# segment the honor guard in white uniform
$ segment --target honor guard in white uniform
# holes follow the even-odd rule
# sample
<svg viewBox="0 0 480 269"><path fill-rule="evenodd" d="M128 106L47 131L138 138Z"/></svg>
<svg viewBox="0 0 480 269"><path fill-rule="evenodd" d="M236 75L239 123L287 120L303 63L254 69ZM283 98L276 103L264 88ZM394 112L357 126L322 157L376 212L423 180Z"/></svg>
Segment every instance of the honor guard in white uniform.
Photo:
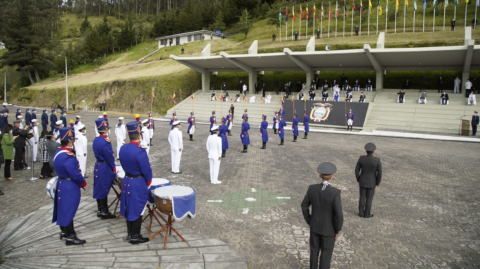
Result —
<svg viewBox="0 0 480 269"><path fill-rule="evenodd" d="M115 129L115 133L117 141L117 161L119 158L119 154L121 146L125 144L126 136L126 127L124 123L124 117L119 117L119 123L116 125Z"/></svg>
<svg viewBox="0 0 480 269"><path fill-rule="evenodd" d="M208 152L208 155L210 167L210 179L212 184L219 184L222 182L218 180L218 176L220 167L222 151L222 140L218 135L219 127L214 125L211 129L211 134L208 138L206 144L206 148Z"/></svg>
<svg viewBox="0 0 480 269"><path fill-rule="evenodd" d="M30 142L32 146L32 157L34 162L38 161L37 160L37 156L39 140L39 130L37 124L38 124L38 120L36 119L32 119L31 122L32 126L31 131L33 132L33 136L30 138Z"/></svg>
<svg viewBox="0 0 480 269"><path fill-rule="evenodd" d="M79 115L77 115L74 123L74 128L76 135L78 132L78 127L81 123L81 116Z"/></svg>
<svg viewBox="0 0 480 269"><path fill-rule="evenodd" d="M55 127L53 131L53 132L55 135L57 139L56 142L60 144L61 142L60 137L60 133L59 129L64 127L63 125L63 121L61 120L57 120L55 123Z"/></svg>
<svg viewBox="0 0 480 269"><path fill-rule="evenodd" d="M172 173L177 174L181 174L180 169L180 164L183 147L183 138L182 133L180 130L180 121L177 120L172 123L173 128L170 132L168 137L168 141L171 147Z"/></svg>
<svg viewBox="0 0 480 269"><path fill-rule="evenodd" d="M98 137L99 135L97 128L95 128L95 137ZM98 119L103 119L104 117L100 115L99 117L98 115Z"/></svg>
<svg viewBox="0 0 480 269"><path fill-rule="evenodd" d="M150 146L150 139L148 125L148 119L144 119L142 122L142 128L141 130L143 134L142 136L142 140L140 145L146 150L148 156L149 152Z"/></svg>
<svg viewBox="0 0 480 269"><path fill-rule="evenodd" d="M20 123L19 128L22 129L24 128L23 121L23 116L21 115L17 115L17 119Z"/></svg>
<svg viewBox="0 0 480 269"><path fill-rule="evenodd" d="M155 127L155 123L153 118L150 112L148 115L149 129L150 145L151 146L153 146L152 140L153 140L154 133Z"/></svg>
<svg viewBox="0 0 480 269"><path fill-rule="evenodd" d="M87 150L87 146L88 142L85 131L86 133L85 125L81 122L76 125L77 133L74 145L75 145L76 155L77 159L79 162L80 167L82 175L86 178L85 174L86 172Z"/></svg>

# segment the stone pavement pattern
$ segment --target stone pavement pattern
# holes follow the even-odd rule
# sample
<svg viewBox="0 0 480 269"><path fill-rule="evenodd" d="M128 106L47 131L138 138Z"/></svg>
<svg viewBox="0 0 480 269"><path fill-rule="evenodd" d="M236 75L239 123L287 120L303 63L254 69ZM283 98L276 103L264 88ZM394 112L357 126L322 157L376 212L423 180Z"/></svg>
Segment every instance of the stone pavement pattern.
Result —
<svg viewBox="0 0 480 269"><path fill-rule="evenodd" d="M337 165L338 171L333 184L341 189L345 222L342 234L335 247L332 268L480 268L479 209L477 188L480 171L478 154L480 145L473 143L465 143L348 135L310 133L308 140L299 139L297 143L291 143L291 133L287 125L286 146L278 146L279 138L269 129L270 139L266 150L262 150L257 125L251 125L251 143L248 154L239 153L242 149L239 137L239 117L236 118L235 126L229 139L230 149L222 160L219 179L224 183L217 185L209 184L209 171L205 145L208 134L206 125L197 125L196 141L190 142L184 134L184 152L181 165L182 175L172 175L169 148L167 138L170 127L165 123L157 122L150 158L155 177L167 177L174 184L191 186L197 190L197 214L195 219L184 220L180 224L200 234L226 242L246 258L249 268L309 268L309 230L302 216L300 205L308 185L318 183L316 168L321 161L332 161ZM0 226L4 226L12 218L26 215L52 202L45 194L46 181L27 182L19 179L30 177L27 171L15 172L16 182L0 181L0 189L6 193L1 198ZM365 219L357 217L358 197L358 187L354 177L354 168L359 155L364 154L363 145L371 141L377 144L377 154L382 160L384 171L383 180L375 195L373 206L374 219ZM88 129L89 149L93 139L93 122L97 115L82 114ZM93 181L89 171L88 185L83 197L91 197ZM87 167L92 171L94 162L93 154L89 152ZM94 220L91 225L105 225L99 220ZM45 223L45 229L55 229L53 225ZM154 242L146 244L160 244L162 240L155 238ZM116 122L116 116L110 116L111 124ZM117 219L120 228L125 222ZM52 237L52 244L59 239ZM187 131L184 124L182 130Z"/></svg>

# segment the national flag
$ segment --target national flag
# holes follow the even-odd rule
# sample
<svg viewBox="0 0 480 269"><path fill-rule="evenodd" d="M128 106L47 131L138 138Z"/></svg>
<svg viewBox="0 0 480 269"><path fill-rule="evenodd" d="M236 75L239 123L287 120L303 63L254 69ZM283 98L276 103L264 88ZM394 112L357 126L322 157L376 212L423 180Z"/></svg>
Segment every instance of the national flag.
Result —
<svg viewBox="0 0 480 269"><path fill-rule="evenodd" d="M294 96L293 95L291 100L292 102L293 103L295 99L294 100Z"/></svg>
<svg viewBox="0 0 480 269"><path fill-rule="evenodd" d="M344 16L348 15L347 14L347 5L346 0L344 2Z"/></svg>
<svg viewBox="0 0 480 269"><path fill-rule="evenodd" d="M414 0L414 9L416 12L417 8L417 0Z"/></svg>
<svg viewBox="0 0 480 269"><path fill-rule="evenodd" d="M286 7L286 10L285 21L288 22L288 7Z"/></svg>
<svg viewBox="0 0 480 269"><path fill-rule="evenodd" d="M360 10L362 16L363 14L363 5L362 0L360 4Z"/></svg>
<svg viewBox="0 0 480 269"><path fill-rule="evenodd" d="M369 9L372 9L373 6L372 5L371 0L369 0Z"/></svg>
<svg viewBox="0 0 480 269"><path fill-rule="evenodd" d="M243 95L243 101L247 100L246 99L246 95L244 93Z"/></svg>
<svg viewBox="0 0 480 269"><path fill-rule="evenodd" d="M322 1L321 10L321 17L323 20L324 16L324 12L323 3Z"/></svg>
<svg viewBox="0 0 480 269"><path fill-rule="evenodd" d="M220 100L223 100L223 94L220 95Z"/></svg>
<svg viewBox="0 0 480 269"><path fill-rule="evenodd" d="M454 6L457 6L458 4L458 0L454 0L453 3Z"/></svg>
<svg viewBox="0 0 480 269"><path fill-rule="evenodd" d="M388 13L389 9L389 5L387 1L386 9L386 13Z"/></svg>
<svg viewBox="0 0 480 269"><path fill-rule="evenodd" d="M354 2L354 0L352 0L352 10L355 11L356 11L356 6Z"/></svg>
<svg viewBox="0 0 480 269"><path fill-rule="evenodd" d="M303 18L303 15L302 6L300 6L300 22Z"/></svg>
<svg viewBox="0 0 480 269"><path fill-rule="evenodd" d="M399 1L397 0L396 1L396 13L398 11L399 5Z"/></svg>
<svg viewBox="0 0 480 269"><path fill-rule="evenodd" d="M426 4L427 6L426 0L423 0L423 9L426 9ZM468 3L468 0L466 0L466 3Z"/></svg>
<svg viewBox="0 0 480 269"><path fill-rule="evenodd" d="M232 102L233 98L232 96L230 99L230 102Z"/></svg>
<svg viewBox="0 0 480 269"><path fill-rule="evenodd" d="M335 18L336 17L339 15L338 1L336 1Z"/></svg>
<svg viewBox="0 0 480 269"><path fill-rule="evenodd" d="M438 0L434 0L433 3L433 8L435 9L438 5Z"/></svg>
<svg viewBox="0 0 480 269"><path fill-rule="evenodd" d="M404 0L405 2L405 13L409 12L408 11L408 0Z"/></svg>
<svg viewBox="0 0 480 269"><path fill-rule="evenodd" d="M282 15L281 10L280 8L279 15L279 22L281 25L282 21Z"/></svg>
<svg viewBox="0 0 480 269"><path fill-rule="evenodd" d="M314 19L316 19L317 18L316 13L316 7L314 3L314 9L313 7L314 15Z"/></svg>
<svg viewBox="0 0 480 269"><path fill-rule="evenodd" d="M294 10L294 6L292 6L292 20L295 21L295 15Z"/></svg>
<svg viewBox="0 0 480 269"><path fill-rule="evenodd" d="M377 8L378 8L379 15L382 15L383 12L382 11L381 3L380 0L378 0L378 4Z"/></svg>
<svg viewBox="0 0 480 269"><path fill-rule="evenodd" d="M174 93L172 97L173 100L177 99L176 98L176 93Z"/></svg>
<svg viewBox="0 0 480 269"><path fill-rule="evenodd" d="M309 14L308 8L308 4L307 3L306 12L306 16L305 14L306 20L308 20Z"/></svg>
<svg viewBox="0 0 480 269"><path fill-rule="evenodd" d="M193 100L195 99L195 95L192 94L191 97L192 101Z"/></svg>
<svg viewBox="0 0 480 269"><path fill-rule="evenodd" d="M151 95L152 101L155 97L153 90L152 91Z"/></svg>
<svg viewBox="0 0 480 269"><path fill-rule="evenodd" d="M465 0L465 3L468 4L469 2L469 0Z"/></svg>
<svg viewBox="0 0 480 269"><path fill-rule="evenodd" d="M281 102L283 102L283 96L280 97Z"/></svg>

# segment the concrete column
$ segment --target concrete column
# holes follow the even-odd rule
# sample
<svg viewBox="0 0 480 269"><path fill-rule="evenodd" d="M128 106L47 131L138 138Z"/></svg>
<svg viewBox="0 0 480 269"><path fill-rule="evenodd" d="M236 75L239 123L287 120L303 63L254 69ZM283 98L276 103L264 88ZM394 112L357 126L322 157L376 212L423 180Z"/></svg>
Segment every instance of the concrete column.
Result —
<svg viewBox="0 0 480 269"><path fill-rule="evenodd" d="M462 72L461 85L461 93L464 94L465 94L466 90L465 88L465 84L469 78L470 76L469 72Z"/></svg>
<svg viewBox="0 0 480 269"><path fill-rule="evenodd" d="M209 91L210 89L210 72L205 70L201 75L202 75L202 92L205 93L205 91Z"/></svg>
<svg viewBox="0 0 480 269"><path fill-rule="evenodd" d="M252 69L252 72L249 72L249 76L248 89L250 94L255 93L255 84L257 81L257 73L255 69Z"/></svg>
<svg viewBox="0 0 480 269"><path fill-rule="evenodd" d="M309 71L306 71L306 80L307 90L308 90L315 76L315 72L313 70L313 69Z"/></svg>
<svg viewBox="0 0 480 269"><path fill-rule="evenodd" d="M375 88L377 92L378 95L378 91L382 90L383 88L383 78L384 80L383 72L376 72L376 81Z"/></svg>

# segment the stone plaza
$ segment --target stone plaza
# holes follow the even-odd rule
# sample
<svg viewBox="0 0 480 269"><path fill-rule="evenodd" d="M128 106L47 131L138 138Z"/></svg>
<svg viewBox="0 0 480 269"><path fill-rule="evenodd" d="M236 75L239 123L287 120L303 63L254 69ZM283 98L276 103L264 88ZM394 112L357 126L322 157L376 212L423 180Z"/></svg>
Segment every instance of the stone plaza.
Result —
<svg viewBox="0 0 480 269"><path fill-rule="evenodd" d="M179 227L186 235L187 243L179 242L176 236L163 251L163 235L146 244L133 247L121 239L127 235L124 218L105 221L96 218L92 199L94 155L91 147L94 136L94 121L99 114L81 113L83 122L87 127L89 150L87 167L88 183L79 211L77 228L79 238L86 239L87 245L67 248L58 238L58 228L49 222L52 201L45 193L46 180L26 181L31 175L31 170L13 171L15 182L0 181L0 189L6 194L0 197L0 248L1 268L116 268L127 267L148 268L309 268L309 228L304 220L300 206L309 185L320 182L316 170L319 163L327 161L335 163L338 169L332 184L342 190L344 226L335 248L331 268L480 268L480 208L478 199L479 157L480 144L431 140L360 136L353 132L343 135L337 134L311 133L305 141L301 132L297 143L292 143L291 124L286 127L285 146L279 146L279 138L269 129L269 140L266 151L261 149L261 139L257 125L252 124L250 132L251 144L246 155L241 153L242 147L239 136L240 114L235 117L226 157L222 159L219 178L221 185L210 184L208 160L205 145L208 134L208 125L198 124L193 143L185 133L188 125L183 122L184 148L180 169L184 174L175 175L171 173L170 149L167 138L170 127L166 121L157 121L150 161L155 177L168 178L173 184L189 186L197 190L196 217L178 222ZM357 217L359 193L354 171L358 157L364 154L363 146L369 141L377 145L376 154L383 162L383 178L374 198L372 212L376 217L368 219ZM38 223L38 243L35 237L30 238L31 245L17 244L12 239L16 223L21 224L30 213L42 211L43 221ZM24 259L38 255L38 260L31 267L18 265ZM121 114L109 114L110 126L114 125ZM112 146L116 150L116 140L113 128L111 134ZM35 163L35 175L39 175L41 163ZM91 234L93 230L101 231L102 239ZM135 119L132 115L125 115L127 122ZM68 114L68 120L74 118L75 114ZM146 236L147 230L145 225L142 233Z"/></svg>

